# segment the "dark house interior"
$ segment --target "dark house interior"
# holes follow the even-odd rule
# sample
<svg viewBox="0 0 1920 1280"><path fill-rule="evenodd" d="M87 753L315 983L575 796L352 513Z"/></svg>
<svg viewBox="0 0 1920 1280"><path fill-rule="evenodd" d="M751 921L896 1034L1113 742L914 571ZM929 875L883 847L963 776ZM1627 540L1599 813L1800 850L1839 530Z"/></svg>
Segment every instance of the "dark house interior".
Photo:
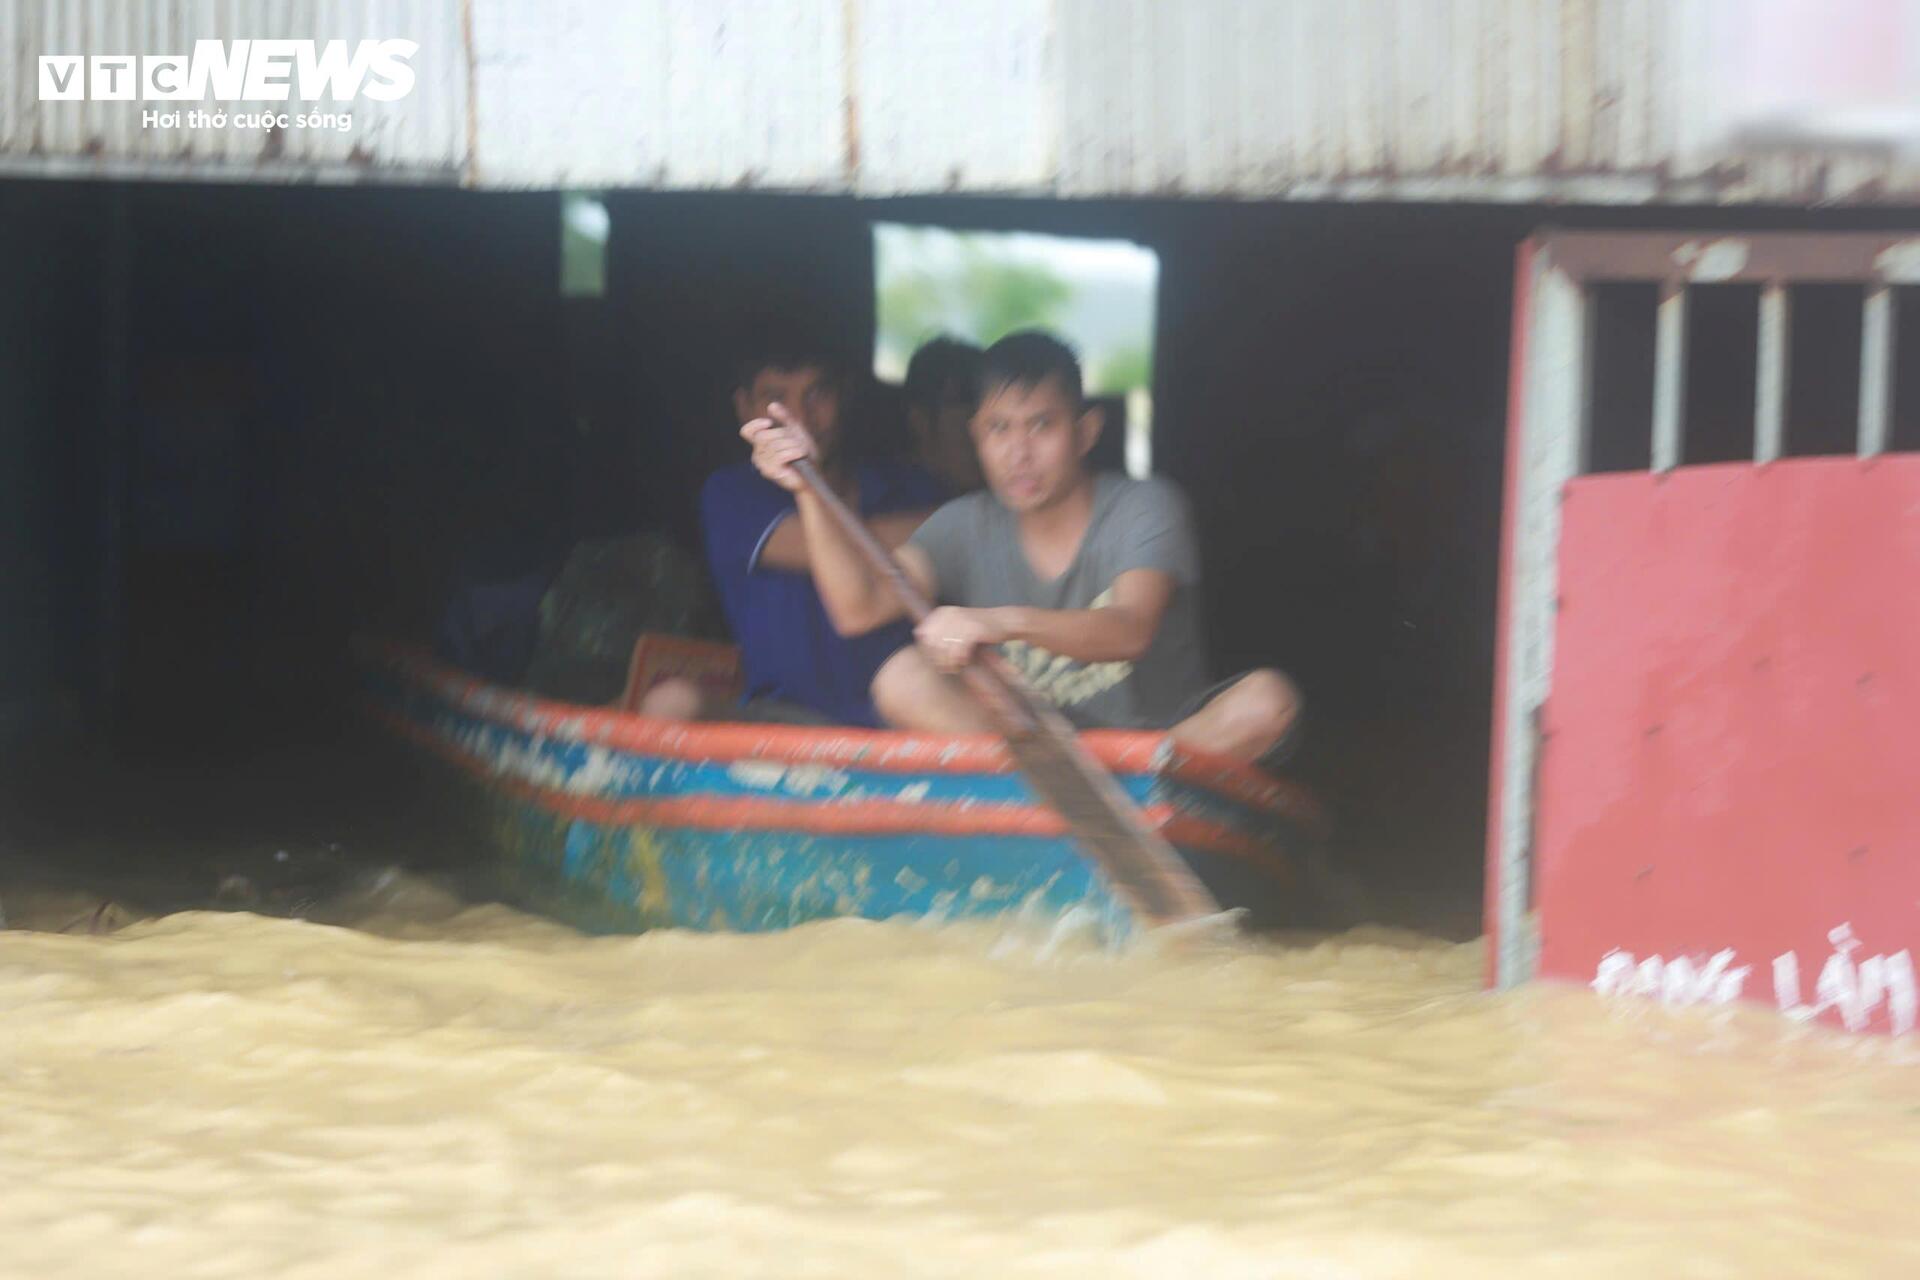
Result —
<svg viewBox="0 0 1920 1280"><path fill-rule="evenodd" d="M1382 917L1471 932L1479 895L1514 248L1536 225L1808 226L1804 212L843 198L741 194L613 194L605 297L561 298L556 196L428 189L19 182L0 183L0 218L17 250L13 286L0 295L0 520L6 523L0 585L0 742L16 760L0 854L11 865L78 868L110 846L155 868L224 843L373 840L354 813L376 772L354 748L348 637L366 631L424 640L457 573L553 560L579 539L653 528L697 550L694 498L704 474L743 455L728 413L728 368L749 324L770 312L800 314L869 350L874 326L872 220L1127 238L1155 249L1162 263L1155 375L1155 465L1198 499L1215 670L1278 664L1309 696L1311 737L1298 769L1339 821L1339 853L1375 893ZM1707 290L1693 322L1689 462L1744 456L1752 417L1752 299ZM1849 450L1857 366L1858 299L1832 289L1797 302L1790 451ZM1651 372L1651 289L1603 297L1595 349L1595 466L1643 467ZM1820 213L1823 229L1901 225L1893 213ZM1898 440L1920 443L1920 403L1909 393L1896 409ZM872 414L868 446L889 448L889 422ZM1920 325L1907 324L1900 359L1920 356Z"/></svg>

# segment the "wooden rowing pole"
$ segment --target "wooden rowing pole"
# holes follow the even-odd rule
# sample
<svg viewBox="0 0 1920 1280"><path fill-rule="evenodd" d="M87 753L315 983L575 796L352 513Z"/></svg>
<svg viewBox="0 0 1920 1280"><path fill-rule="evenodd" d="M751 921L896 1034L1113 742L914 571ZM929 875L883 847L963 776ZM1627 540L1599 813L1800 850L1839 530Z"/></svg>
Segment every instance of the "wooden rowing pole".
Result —
<svg viewBox="0 0 1920 1280"><path fill-rule="evenodd" d="M1075 840L1137 914L1154 927L1219 915L1221 907L1172 845L1150 826L1137 806L1079 743L1072 725L1031 687L997 650L982 646L962 674L963 681L983 705L1032 789L1066 821ZM892 590L916 624L925 618L933 607L860 519L827 484L809 458L793 461L792 468Z"/></svg>

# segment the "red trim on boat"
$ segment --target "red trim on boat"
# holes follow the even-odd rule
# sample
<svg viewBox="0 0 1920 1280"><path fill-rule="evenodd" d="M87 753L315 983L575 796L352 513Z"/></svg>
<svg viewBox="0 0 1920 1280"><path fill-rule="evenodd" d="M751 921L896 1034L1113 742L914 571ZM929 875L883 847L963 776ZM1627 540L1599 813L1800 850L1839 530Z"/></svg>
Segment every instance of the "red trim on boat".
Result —
<svg viewBox="0 0 1920 1280"><path fill-rule="evenodd" d="M480 781L557 815L607 825L641 825L716 830L778 830L827 835L886 835L909 834L1057 837L1067 834L1067 825L1058 813L1039 805L916 802L893 800L812 801L730 796L609 796L568 792L500 774L488 764L425 727L378 706L371 713L401 735L421 745ZM1170 805L1156 804L1142 809L1152 826L1173 843L1211 853L1247 859L1280 878L1290 878L1291 866L1259 841L1223 825L1182 812Z"/></svg>
<svg viewBox="0 0 1920 1280"><path fill-rule="evenodd" d="M602 744L639 754L697 761L746 759L843 766L887 772L1010 773L1015 767L999 739L988 735L926 736L893 731L665 720L547 700L480 681L446 667L405 646L363 639L355 644L360 655L428 688L467 712L532 733ZM1326 818L1311 795L1295 784L1270 777L1238 761L1184 747L1158 732L1098 730L1082 734L1082 743L1107 770L1123 773L1157 773L1207 788L1242 803L1270 810L1323 831Z"/></svg>

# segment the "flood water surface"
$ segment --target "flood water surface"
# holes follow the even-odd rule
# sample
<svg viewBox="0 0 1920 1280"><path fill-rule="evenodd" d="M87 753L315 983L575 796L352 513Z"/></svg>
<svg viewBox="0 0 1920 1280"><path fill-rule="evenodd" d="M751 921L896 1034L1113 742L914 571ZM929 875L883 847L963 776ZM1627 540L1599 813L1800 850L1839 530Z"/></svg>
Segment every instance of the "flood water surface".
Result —
<svg viewBox="0 0 1920 1280"><path fill-rule="evenodd" d="M1371 931L1291 944L1234 941L1114 955L1069 932L835 921L774 935L587 938L499 906L463 907L401 877L355 909L354 928L240 913L181 912L93 936L9 929L0 941L0 1269L13 1276L1181 1276L1185 1277L1920 1275L1920 1056L1900 1042L1793 1027L1765 1011L1663 1012L1562 989L1484 995L1479 947ZM40 913L58 929L74 903L49 902Z"/></svg>

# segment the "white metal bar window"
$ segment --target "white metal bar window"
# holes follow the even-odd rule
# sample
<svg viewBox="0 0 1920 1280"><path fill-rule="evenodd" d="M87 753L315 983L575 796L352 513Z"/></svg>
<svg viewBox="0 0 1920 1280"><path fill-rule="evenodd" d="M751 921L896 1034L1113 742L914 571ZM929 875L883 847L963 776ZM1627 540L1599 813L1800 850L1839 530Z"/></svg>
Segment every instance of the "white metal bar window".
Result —
<svg viewBox="0 0 1920 1280"><path fill-rule="evenodd" d="M1858 430L1858 453L1864 458L1884 453L1889 446L1893 391L1894 291L1885 281L1876 281L1867 291L1864 305L1861 358L1861 381Z"/></svg>
<svg viewBox="0 0 1920 1280"><path fill-rule="evenodd" d="M1772 281L1764 287L1760 299L1756 386L1755 462L1769 464L1784 454L1791 321L1788 288L1782 281Z"/></svg>

